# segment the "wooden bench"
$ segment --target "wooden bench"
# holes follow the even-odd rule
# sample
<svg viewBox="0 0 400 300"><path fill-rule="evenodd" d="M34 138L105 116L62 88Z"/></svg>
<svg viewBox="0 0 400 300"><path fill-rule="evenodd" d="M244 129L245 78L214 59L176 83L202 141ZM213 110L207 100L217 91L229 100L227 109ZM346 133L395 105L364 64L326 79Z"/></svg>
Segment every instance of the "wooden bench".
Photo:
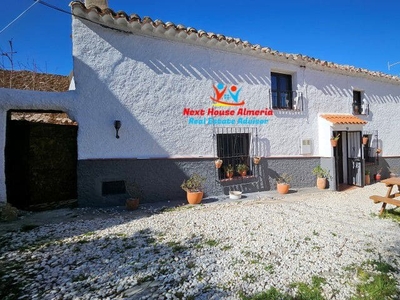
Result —
<svg viewBox="0 0 400 300"><path fill-rule="evenodd" d="M380 214L382 214L383 213L385 209L387 204L391 204L399 207L400 205L400 201L399 199L395 199L393 198L400 197L400 179L399 177L395 177L393 178L389 178L381 181L384 183L388 189L386 195L386 196L373 195L368 198L373 199L374 203L378 203L382 202L382 206L380 210ZM392 193L392 188L397 185L398 192L396 193Z"/></svg>
<svg viewBox="0 0 400 300"><path fill-rule="evenodd" d="M395 205L398 206L400 206L400 200L394 199L393 198L395 197L390 197L390 198L377 195L373 195L368 198L373 199L375 204L378 203L382 202Z"/></svg>

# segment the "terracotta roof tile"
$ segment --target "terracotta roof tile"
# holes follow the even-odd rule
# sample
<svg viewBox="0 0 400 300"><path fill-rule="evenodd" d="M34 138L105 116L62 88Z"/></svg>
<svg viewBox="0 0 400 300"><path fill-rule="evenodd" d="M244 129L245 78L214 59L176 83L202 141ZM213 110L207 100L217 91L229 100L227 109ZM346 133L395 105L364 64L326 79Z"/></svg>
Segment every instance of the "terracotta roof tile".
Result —
<svg viewBox="0 0 400 300"><path fill-rule="evenodd" d="M362 124L367 124L367 122L353 115L341 114L324 114L320 116L325 119L334 124L359 124L364 125Z"/></svg>
<svg viewBox="0 0 400 300"><path fill-rule="evenodd" d="M170 22L163 22L159 20L154 21L149 17L140 18L140 16L136 14L129 15L124 12L120 11L116 14L111 8L102 9L92 6L87 9L82 2L74 1L70 5L74 16L90 20L90 21L114 28L132 32L138 30L156 33L157 34L163 34L169 37L174 37L179 39L221 48L221 47L240 51L253 51L257 54L264 56L275 57L278 59L290 60L299 65L309 65L325 69L327 68L342 73L360 76L366 76L381 80L388 80L394 82L400 83L400 77L379 72L356 67L348 65L342 65L332 62L326 61L300 54L293 54L280 52L267 47L262 47L258 45L253 45L238 38L227 37L220 34L210 33L181 25L176 25Z"/></svg>

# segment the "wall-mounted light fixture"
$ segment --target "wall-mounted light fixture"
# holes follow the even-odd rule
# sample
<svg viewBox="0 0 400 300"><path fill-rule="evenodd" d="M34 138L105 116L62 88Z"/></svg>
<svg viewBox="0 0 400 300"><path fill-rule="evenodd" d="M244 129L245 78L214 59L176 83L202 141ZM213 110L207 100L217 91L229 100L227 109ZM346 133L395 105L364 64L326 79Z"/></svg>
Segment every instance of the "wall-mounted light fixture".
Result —
<svg viewBox="0 0 400 300"><path fill-rule="evenodd" d="M118 133L121 126L121 122L120 120L116 120L114 121L114 125L116 132L116 138L119 139L119 137Z"/></svg>

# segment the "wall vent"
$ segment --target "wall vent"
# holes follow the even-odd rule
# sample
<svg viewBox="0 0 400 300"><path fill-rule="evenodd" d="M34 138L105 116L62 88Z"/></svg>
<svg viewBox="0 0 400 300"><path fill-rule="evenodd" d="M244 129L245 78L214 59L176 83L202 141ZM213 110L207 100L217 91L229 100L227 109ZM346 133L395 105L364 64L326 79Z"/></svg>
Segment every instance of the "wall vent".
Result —
<svg viewBox="0 0 400 300"><path fill-rule="evenodd" d="M102 196L110 195L125 194L126 192L125 182L123 181L108 181L106 182L102 182Z"/></svg>

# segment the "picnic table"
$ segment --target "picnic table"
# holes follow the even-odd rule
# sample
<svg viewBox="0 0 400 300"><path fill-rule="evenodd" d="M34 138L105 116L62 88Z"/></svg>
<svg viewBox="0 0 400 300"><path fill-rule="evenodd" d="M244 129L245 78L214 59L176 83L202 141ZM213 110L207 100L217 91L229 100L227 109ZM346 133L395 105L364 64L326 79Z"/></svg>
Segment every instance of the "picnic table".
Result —
<svg viewBox="0 0 400 300"><path fill-rule="evenodd" d="M375 195L370 196L370 197L374 202L375 203L382 203L382 206L379 214L383 213L385 209L387 204L391 204L399 207L400 205L400 199L395 199L396 197L400 197L400 177L390 177L392 178L385 179L381 181L381 182L385 184L388 189L386 194L385 196ZM397 186L397 193L392 193L393 186Z"/></svg>

